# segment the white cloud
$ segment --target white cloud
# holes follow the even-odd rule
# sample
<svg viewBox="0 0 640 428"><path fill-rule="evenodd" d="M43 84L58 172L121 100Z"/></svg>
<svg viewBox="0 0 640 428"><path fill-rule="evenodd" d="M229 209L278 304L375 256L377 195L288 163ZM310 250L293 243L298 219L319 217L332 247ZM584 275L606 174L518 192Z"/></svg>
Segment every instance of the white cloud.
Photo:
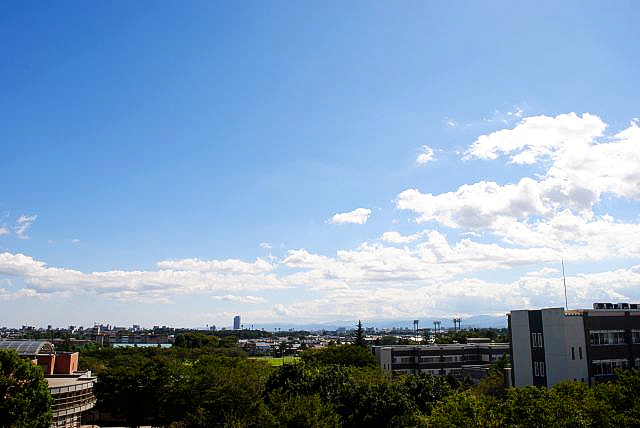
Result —
<svg viewBox="0 0 640 428"><path fill-rule="evenodd" d="M534 163L542 157L550 156L559 149L576 150L589 143L595 138L603 135L606 125L599 117L585 112L582 117L574 113L556 115L556 117L542 116L525 117L514 129L505 129L494 132L488 135L481 135L470 147L465 154L465 158L496 159L503 154L511 154L510 160L512 163L527 164Z"/></svg>
<svg viewBox="0 0 640 428"><path fill-rule="evenodd" d="M636 120L632 121L628 128L600 142L596 137L601 137L606 125L599 117L585 113L582 117L572 113L552 118L544 116L526 118L513 129L502 130L479 138L467 152L467 157L495 158L502 154L512 155L511 160L531 162L548 159L546 173L534 178L524 177L515 184L500 185L489 180L461 186L455 191L438 194L423 193L416 189L409 189L398 194L396 208L416 212L418 222L436 221L446 226L474 231L480 229L490 230L511 243L522 242L524 232L530 236L533 230L546 228L572 216L574 222L602 225L602 219L594 221L593 208L605 194L631 200L640 200L640 129ZM617 229L634 229L634 227L617 225ZM542 235L535 239L551 242Z"/></svg>
<svg viewBox="0 0 640 428"><path fill-rule="evenodd" d="M23 214L18 218L16 227L14 229L17 236L21 239L29 239L29 236L27 234L27 229L34 223L38 216L36 215L32 215L28 216Z"/></svg>
<svg viewBox="0 0 640 428"><path fill-rule="evenodd" d="M433 149L428 146L424 145L420 148L420 152L417 157L416 159L416 163L420 165L423 165L431 161L435 160L434 157L434 153Z"/></svg>
<svg viewBox="0 0 640 428"><path fill-rule="evenodd" d="M270 243L266 242L262 242L258 245L262 248L265 249L271 249L272 247L272 245Z"/></svg>
<svg viewBox="0 0 640 428"><path fill-rule="evenodd" d="M26 288L32 289L39 295L97 294L112 299L138 301L146 303L170 303L173 297L186 294L198 294L227 291L282 289L290 286L271 272L272 265L260 259L253 263L242 262L237 260L221 260L201 261L197 259L173 260L158 262L159 270L151 271L127 271L119 270L85 273L71 269L51 267L24 254L0 253L0 275L19 278L27 284Z"/></svg>
<svg viewBox="0 0 640 428"><path fill-rule="evenodd" d="M396 208L403 210L411 210L420 216L416 219L420 222L435 220L449 227L460 227L473 229L489 227L501 217L512 217L518 219L525 219L532 215L543 215L548 211L543 202L541 193L537 183L532 179L524 178L517 183L502 186L494 182L482 181L474 184L461 186L457 191L444 193L438 195L424 194L416 189L408 189L399 194L396 201Z"/></svg>
<svg viewBox="0 0 640 428"><path fill-rule="evenodd" d="M338 213L332 216L329 222L333 224L365 224L368 220L372 210L365 208L357 208L352 211L343 213Z"/></svg>
<svg viewBox="0 0 640 428"><path fill-rule="evenodd" d="M0 226L0 236L5 235L6 235L10 234L10 230L6 227L2 226L1 228Z"/></svg>
<svg viewBox="0 0 640 428"><path fill-rule="evenodd" d="M249 263L235 259L219 260L202 260L195 258L190 259L168 260L158 262L157 266L162 269L181 271L216 272L225 274L236 273L247 273L251 274L267 272L274 269L274 264L258 257L254 263Z"/></svg>
<svg viewBox="0 0 640 428"><path fill-rule="evenodd" d="M240 296L228 294L226 295L219 295L211 296L211 299L218 301L227 301L241 303L245 303L254 304L263 303L267 300L262 297L248 295L246 296Z"/></svg>
<svg viewBox="0 0 640 428"><path fill-rule="evenodd" d="M402 235L398 232L394 231L384 232L380 238L382 241L394 244L405 244L409 243L414 242L421 238L423 234L421 233L417 233L409 235Z"/></svg>

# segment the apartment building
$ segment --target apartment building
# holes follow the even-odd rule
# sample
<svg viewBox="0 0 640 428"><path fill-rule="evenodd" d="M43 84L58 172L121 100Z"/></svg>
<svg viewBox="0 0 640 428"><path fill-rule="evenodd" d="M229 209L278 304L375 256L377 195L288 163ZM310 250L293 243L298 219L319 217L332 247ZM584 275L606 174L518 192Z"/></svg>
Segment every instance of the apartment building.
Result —
<svg viewBox="0 0 640 428"><path fill-rule="evenodd" d="M404 374L413 374L426 373L436 375L446 375L463 376L466 369L475 371L487 369L496 361L504 356L508 358L509 348L509 343L491 343L487 340L479 343L430 345L408 345L374 346L373 351L381 368L393 373Z"/></svg>
<svg viewBox="0 0 640 428"><path fill-rule="evenodd" d="M617 303L595 303L592 309L566 310L562 308L552 308L537 310L516 310L508 314L509 333L511 338L512 372L512 384L516 386L535 385L549 387L566 380L585 382L591 385L599 381L613 378L616 368L640 367L640 311L637 304Z"/></svg>

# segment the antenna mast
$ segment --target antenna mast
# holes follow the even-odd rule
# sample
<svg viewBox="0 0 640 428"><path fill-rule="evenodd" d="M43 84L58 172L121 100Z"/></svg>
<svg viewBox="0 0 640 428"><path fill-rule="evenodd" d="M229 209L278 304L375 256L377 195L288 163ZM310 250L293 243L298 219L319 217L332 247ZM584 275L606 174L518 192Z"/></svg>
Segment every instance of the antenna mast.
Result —
<svg viewBox="0 0 640 428"><path fill-rule="evenodd" d="M565 299L565 310L568 310L567 295L566 280L564 266L563 259L561 259L562 267L563 280Z"/></svg>

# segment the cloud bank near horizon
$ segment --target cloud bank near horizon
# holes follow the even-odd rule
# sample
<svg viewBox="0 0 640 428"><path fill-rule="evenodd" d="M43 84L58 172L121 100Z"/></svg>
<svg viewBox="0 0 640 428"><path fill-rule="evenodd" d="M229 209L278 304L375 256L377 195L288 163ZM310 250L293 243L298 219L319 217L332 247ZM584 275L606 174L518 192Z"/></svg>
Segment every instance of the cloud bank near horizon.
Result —
<svg viewBox="0 0 640 428"><path fill-rule="evenodd" d="M306 322L329 321L347 316L365 319L412 318L426 314L437 316L466 316L503 313L514 308L564 305L564 296L559 271L548 267L559 265L561 259L574 264L614 261L625 267L567 276L573 295L572 306L586 306L595 301L640 301L640 222L603 209L603 201L640 202L640 128L637 118L619 132L607 134L608 125L593 113L522 117L516 125L479 136L461 155L461 163L492 162L499 166L517 165L535 167L536 172L503 184L488 178L439 193L426 192L417 187L401 190L394 198L394 212L410 214L416 231L405 235L390 228L350 249L337 249L334 254L317 254L304 248L292 249L278 257L258 258L254 261L182 259L162 260L151 270L117 270L87 273L62 267L55 267L27 255L6 251L0 254L0 300L66 298L71 295L90 295L125 301L170 304L183 295L203 295L214 301L246 305L245 316L259 322L292 319ZM361 208L331 216L330 223L367 225L372 210ZM423 164L433 160L433 149L424 149L416 163ZM24 235L35 216L22 221ZM293 290L297 292L295 299L280 297Z"/></svg>

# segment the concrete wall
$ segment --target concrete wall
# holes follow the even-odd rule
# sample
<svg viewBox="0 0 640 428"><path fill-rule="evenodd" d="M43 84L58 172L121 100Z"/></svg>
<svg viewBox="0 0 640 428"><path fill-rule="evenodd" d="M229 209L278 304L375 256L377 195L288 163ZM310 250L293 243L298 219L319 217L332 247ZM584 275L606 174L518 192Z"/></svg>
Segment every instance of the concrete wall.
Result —
<svg viewBox="0 0 640 428"><path fill-rule="evenodd" d="M513 350L512 361L514 373L514 386L518 387L533 384L533 379L530 336L528 310L511 311L511 345Z"/></svg>
<svg viewBox="0 0 640 428"><path fill-rule="evenodd" d="M391 371L392 369L392 352L391 348L381 348L377 354L378 360L380 367L384 369L384 370Z"/></svg>
<svg viewBox="0 0 640 428"><path fill-rule="evenodd" d="M547 386L550 387L558 383L567 379L568 367L568 362L566 338L564 308L542 309L543 335L545 354L545 361L547 380Z"/></svg>
<svg viewBox="0 0 640 428"><path fill-rule="evenodd" d="M588 382L588 369L587 350L583 319L582 316L567 316L565 319L565 332L567 356L567 365L568 367L566 376L568 380L574 380ZM571 349L574 349L573 355L576 359L572 359ZM580 358L580 349L582 349L582 358Z"/></svg>

